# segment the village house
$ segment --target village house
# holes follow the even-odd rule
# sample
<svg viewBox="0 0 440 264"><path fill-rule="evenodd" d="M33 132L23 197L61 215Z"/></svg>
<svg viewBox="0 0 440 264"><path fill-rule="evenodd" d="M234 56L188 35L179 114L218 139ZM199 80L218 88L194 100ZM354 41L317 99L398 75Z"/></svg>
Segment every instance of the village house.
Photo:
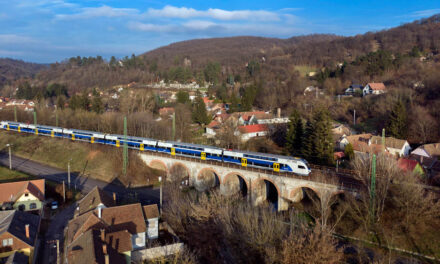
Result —
<svg viewBox="0 0 440 264"><path fill-rule="evenodd" d="M338 143L340 149L344 150L347 144L351 144L355 153L372 153L377 154L384 151L389 153L392 155L400 157L409 155L410 150L411 148L409 144L406 140L402 140L391 137L385 137L385 146L382 145L382 137L378 136L374 136L371 134L357 134L359 135L343 136Z"/></svg>
<svg viewBox="0 0 440 264"><path fill-rule="evenodd" d="M346 89L344 94L348 96L353 96L357 95L362 96L363 94L363 86L358 84L352 84Z"/></svg>
<svg viewBox="0 0 440 264"><path fill-rule="evenodd" d="M386 92L386 88L384 84L382 83L368 83L363 89L363 96L365 96L371 94L377 95L382 94Z"/></svg>
<svg viewBox="0 0 440 264"><path fill-rule="evenodd" d="M398 162L398 166L402 171L410 173L413 173L421 176L424 175L424 171L422 167L417 160L405 158L399 158Z"/></svg>
<svg viewBox="0 0 440 264"><path fill-rule="evenodd" d="M143 206L143 209L146 222L147 226L147 239L155 239L159 237L159 212L157 204L149 204L151 205L147 205Z"/></svg>
<svg viewBox="0 0 440 264"><path fill-rule="evenodd" d="M40 226L40 216L25 212L14 210L10 210L6 211L0 211L0 260L17 252L25 255L29 258L27 263L33 263L33 260L36 254L35 249L37 242L38 234Z"/></svg>
<svg viewBox="0 0 440 264"><path fill-rule="evenodd" d="M173 113L174 115L175 109L172 107L164 107L159 109L159 115L162 117L168 117L172 115Z"/></svg>
<svg viewBox="0 0 440 264"><path fill-rule="evenodd" d="M257 137L262 137L268 135L269 129L267 125L261 124L255 124L251 125L248 125L238 126L237 130L235 133L235 135L240 137L243 142L247 141L252 138Z"/></svg>
<svg viewBox="0 0 440 264"><path fill-rule="evenodd" d="M36 211L42 209L44 204L45 198L45 179L40 179L38 180L24 181L5 183L0 184L0 206L1 210L17 209L23 211Z"/></svg>
<svg viewBox="0 0 440 264"><path fill-rule="evenodd" d="M434 143L432 144L428 144L422 145L417 148L413 151L410 153L412 154L421 156L429 158L440 158L440 143Z"/></svg>
<svg viewBox="0 0 440 264"><path fill-rule="evenodd" d="M105 208L110 207L116 205L116 198L115 193L112 199L106 192L105 192L96 186L89 192L89 193L78 202L78 205L74 214L75 217L82 215L90 211L94 210L98 208Z"/></svg>

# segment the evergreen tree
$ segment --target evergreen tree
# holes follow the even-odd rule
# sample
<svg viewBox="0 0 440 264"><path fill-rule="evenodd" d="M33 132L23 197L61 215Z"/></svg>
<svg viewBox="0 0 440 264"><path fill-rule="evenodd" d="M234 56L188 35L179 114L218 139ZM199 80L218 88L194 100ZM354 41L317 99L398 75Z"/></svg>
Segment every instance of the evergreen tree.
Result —
<svg viewBox="0 0 440 264"><path fill-rule="evenodd" d="M354 151L353 147L350 143L346 145L344 150L344 154L345 156L348 160L352 160L354 157Z"/></svg>
<svg viewBox="0 0 440 264"><path fill-rule="evenodd" d="M401 139L407 139L408 125L406 108L404 104L400 99L394 106L389 116L389 120L387 128L387 132L388 132L390 136Z"/></svg>
<svg viewBox="0 0 440 264"><path fill-rule="evenodd" d="M100 97L96 96L97 97L94 97L92 104L92 111L96 112L96 113L100 114L104 112L104 106L102 101Z"/></svg>
<svg viewBox="0 0 440 264"><path fill-rule="evenodd" d="M323 109L318 109L313 115L312 119L307 123L306 134L306 141L304 153L307 158L312 161L321 164L326 164L331 165L334 161L333 157L334 147L333 137L331 132L332 124L330 116L327 110Z"/></svg>
<svg viewBox="0 0 440 264"><path fill-rule="evenodd" d="M302 150L304 138L304 125L301 117L298 111L294 110L290 117L290 121L288 130L286 138L286 147L289 153L293 156L298 155L302 155Z"/></svg>
<svg viewBox="0 0 440 264"><path fill-rule="evenodd" d="M176 93L176 101L177 103L186 104L190 102L189 95L189 93L185 91L180 91Z"/></svg>
<svg viewBox="0 0 440 264"><path fill-rule="evenodd" d="M195 122L199 124L207 124L210 122L210 118L208 117L205 104L202 98L203 97L198 96L195 100L193 112L193 117L192 115L194 122Z"/></svg>

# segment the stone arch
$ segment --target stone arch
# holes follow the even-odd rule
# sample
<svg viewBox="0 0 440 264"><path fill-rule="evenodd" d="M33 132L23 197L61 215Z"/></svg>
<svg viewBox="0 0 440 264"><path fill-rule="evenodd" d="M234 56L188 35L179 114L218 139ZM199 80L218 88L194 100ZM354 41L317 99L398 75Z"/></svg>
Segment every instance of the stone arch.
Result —
<svg viewBox="0 0 440 264"><path fill-rule="evenodd" d="M174 162L171 166L168 172L169 179L173 181L176 180L180 180L178 181L185 180L189 180L189 179L191 176L191 172L187 166L184 163L180 162Z"/></svg>
<svg viewBox="0 0 440 264"><path fill-rule="evenodd" d="M220 177L217 171L212 168L204 168L199 171L199 172L196 178L197 182L196 183L196 187L199 191L203 191L216 187L220 185Z"/></svg>
<svg viewBox="0 0 440 264"><path fill-rule="evenodd" d="M309 186L305 185L307 186L302 186L292 189L289 194L288 198L294 202L300 202L304 197L304 191L305 189L309 189L314 192L319 199L321 198L321 193L316 188Z"/></svg>
<svg viewBox="0 0 440 264"><path fill-rule="evenodd" d="M168 168L165 162L161 161L163 160L154 159L149 162L148 166L154 169L166 172L166 173L168 172Z"/></svg>
<svg viewBox="0 0 440 264"><path fill-rule="evenodd" d="M224 190L227 194L235 194L240 192L243 196L247 195L249 191L249 184L247 180L241 173L235 172L229 172L223 179L222 186Z"/></svg>
<svg viewBox="0 0 440 264"><path fill-rule="evenodd" d="M254 197L255 204L257 205L266 201L267 201L273 205L278 211L278 202L281 196L281 191L274 181L270 179L265 177L261 177L254 183L252 183L252 194Z"/></svg>

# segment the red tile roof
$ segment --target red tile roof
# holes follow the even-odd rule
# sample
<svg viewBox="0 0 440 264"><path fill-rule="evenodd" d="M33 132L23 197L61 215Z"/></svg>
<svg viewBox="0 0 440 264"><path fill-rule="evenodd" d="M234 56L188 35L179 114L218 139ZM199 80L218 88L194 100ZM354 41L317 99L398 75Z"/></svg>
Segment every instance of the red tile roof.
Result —
<svg viewBox="0 0 440 264"><path fill-rule="evenodd" d="M398 164L399 168L403 170L403 171L410 172L414 171L414 170L418 163L416 160L407 159L403 158L401 158L398 160Z"/></svg>
<svg viewBox="0 0 440 264"><path fill-rule="evenodd" d="M386 88L384 84L382 83L368 83L368 84L372 90L385 90Z"/></svg>
<svg viewBox="0 0 440 264"><path fill-rule="evenodd" d="M238 129L242 134L252 133L263 132L268 131L268 126L264 124L253 124L255 125L239 126Z"/></svg>
<svg viewBox="0 0 440 264"><path fill-rule="evenodd" d="M208 124L207 128L213 128L221 126L220 125L220 123L216 121L211 121L210 124Z"/></svg>
<svg viewBox="0 0 440 264"><path fill-rule="evenodd" d="M45 179L38 179L40 180L25 181L13 182L0 184L0 203L14 201L19 198L22 194L26 193L30 193L36 197L41 201L43 201L45 196Z"/></svg>

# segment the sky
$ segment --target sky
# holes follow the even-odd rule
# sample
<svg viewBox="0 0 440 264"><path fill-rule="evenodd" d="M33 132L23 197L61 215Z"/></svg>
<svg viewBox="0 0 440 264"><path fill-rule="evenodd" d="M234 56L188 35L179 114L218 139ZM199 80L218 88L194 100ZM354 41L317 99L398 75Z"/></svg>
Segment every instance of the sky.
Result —
<svg viewBox="0 0 440 264"><path fill-rule="evenodd" d="M184 40L199 38L209 38L247 35L282 38L317 33L324 33L348 36L390 28L425 17L440 13L440 0L371 0L367 1L349 0L255 0L251 1L235 0L192 0L169 1L151 0L90 0L86 1L60 0L0 0L0 57L7 57L31 62L50 63L61 61L74 56L93 56L100 55L106 58L113 56L119 58L133 54L138 55L161 46Z"/></svg>

